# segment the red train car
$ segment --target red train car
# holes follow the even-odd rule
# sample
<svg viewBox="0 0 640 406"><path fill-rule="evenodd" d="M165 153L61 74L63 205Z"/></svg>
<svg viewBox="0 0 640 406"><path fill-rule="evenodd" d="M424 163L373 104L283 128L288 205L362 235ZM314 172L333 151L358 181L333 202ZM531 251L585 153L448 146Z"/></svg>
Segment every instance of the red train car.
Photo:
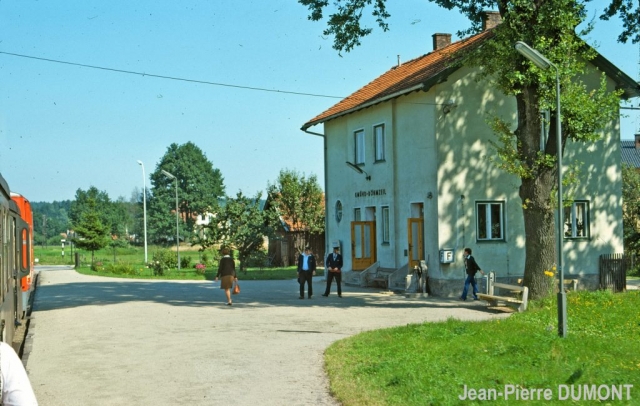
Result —
<svg viewBox="0 0 640 406"><path fill-rule="evenodd" d="M33 212L29 200L20 194L12 192L10 194L11 198L19 208L21 218L28 226L28 231L24 228L20 234L18 243L22 244L21 255L19 267L22 275L28 272L28 274L20 279L20 285L23 293L22 298L22 303L18 304L23 316L27 308L27 303L34 279L34 266L33 223Z"/></svg>

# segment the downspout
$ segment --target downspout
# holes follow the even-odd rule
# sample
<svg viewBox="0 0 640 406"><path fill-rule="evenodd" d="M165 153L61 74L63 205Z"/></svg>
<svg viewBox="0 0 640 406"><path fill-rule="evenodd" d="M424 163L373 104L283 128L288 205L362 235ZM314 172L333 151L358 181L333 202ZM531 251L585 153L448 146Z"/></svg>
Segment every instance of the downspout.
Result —
<svg viewBox="0 0 640 406"><path fill-rule="evenodd" d="M327 194L327 140L325 134L320 133L312 131L309 131L307 126L300 127L303 132L309 134L319 136L323 138L323 150L324 192L325 214L325 256L322 260L323 268L323 276L327 279L325 263L326 255L333 250L329 250L329 242L328 237L329 233L327 232L328 226L329 212L329 208Z"/></svg>

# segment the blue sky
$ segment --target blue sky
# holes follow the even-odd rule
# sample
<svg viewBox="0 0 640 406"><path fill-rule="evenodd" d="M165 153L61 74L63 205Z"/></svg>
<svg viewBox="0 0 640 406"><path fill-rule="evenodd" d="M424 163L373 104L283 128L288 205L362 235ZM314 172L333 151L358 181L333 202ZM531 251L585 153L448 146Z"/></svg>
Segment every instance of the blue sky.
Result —
<svg viewBox="0 0 640 406"><path fill-rule="evenodd" d="M291 169L323 179L322 139L299 131L302 124L337 102L338 98L287 94L276 90L339 97L345 97L396 64L398 56L404 61L432 51L433 33L452 33L469 25L457 12L443 10L425 0L389 1L390 31L384 34L378 30L362 41L362 46L340 56L331 48L332 39L321 36L324 24L307 21L307 9L293 0L234 0L161 2L153 1L55 1L7 0L0 2L0 51L133 72L275 91L271 92L174 80L95 69L0 54L0 171L12 189L33 201L73 200L76 190L94 186L107 192L112 199L122 196L129 200L135 187L142 188L142 171L136 160L144 162L146 174L152 172L170 144L196 143L223 176L227 194L233 195L239 190L251 196L275 181L281 169ZM619 23L597 21L596 30L585 40L598 47L599 52L633 78L639 79L639 45L616 43ZM631 139L640 126L637 111L625 111L630 116L622 120L622 139ZM601 10L607 2L600 0L589 3L592 11Z"/></svg>

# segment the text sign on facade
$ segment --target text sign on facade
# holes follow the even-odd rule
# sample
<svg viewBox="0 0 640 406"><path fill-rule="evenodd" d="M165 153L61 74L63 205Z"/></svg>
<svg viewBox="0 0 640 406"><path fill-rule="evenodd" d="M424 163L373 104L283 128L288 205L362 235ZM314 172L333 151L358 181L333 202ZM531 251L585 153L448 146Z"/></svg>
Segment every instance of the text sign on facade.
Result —
<svg viewBox="0 0 640 406"><path fill-rule="evenodd" d="M386 189L373 189L371 190L363 191L359 191L355 192L355 196L356 198L365 197L378 196L382 196L386 195Z"/></svg>

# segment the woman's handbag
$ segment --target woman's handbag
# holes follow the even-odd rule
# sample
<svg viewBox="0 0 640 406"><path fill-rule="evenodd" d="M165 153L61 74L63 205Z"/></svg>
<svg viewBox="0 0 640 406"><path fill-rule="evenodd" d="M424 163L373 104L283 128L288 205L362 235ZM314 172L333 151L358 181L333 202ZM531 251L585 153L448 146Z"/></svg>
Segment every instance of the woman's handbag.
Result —
<svg viewBox="0 0 640 406"><path fill-rule="evenodd" d="M232 292L232 294L239 294L240 292L240 288L238 282L236 282Z"/></svg>

